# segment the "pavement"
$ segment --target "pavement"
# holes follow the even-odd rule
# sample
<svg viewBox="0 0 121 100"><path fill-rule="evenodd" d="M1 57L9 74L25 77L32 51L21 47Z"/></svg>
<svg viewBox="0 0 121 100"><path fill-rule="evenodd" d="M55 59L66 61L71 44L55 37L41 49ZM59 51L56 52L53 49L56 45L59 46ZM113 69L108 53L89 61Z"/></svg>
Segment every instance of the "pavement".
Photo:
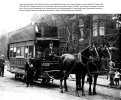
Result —
<svg viewBox="0 0 121 100"><path fill-rule="evenodd" d="M109 87L109 85L110 81L108 80L106 75L104 76L99 76L97 80L97 85L99 85ZM115 82L114 81L114 86L110 87L111 88L121 89L121 79L119 82L119 86L115 86Z"/></svg>
<svg viewBox="0 0 121 100"><path fill-rule="evenodd" d="M57 86L57 88L50 88L49 87L51 87L50 84L48 88L48 86L47 85L43 86L39 85L40 88L37 87L39 86L36 86L32 88L27 88L26 90L26 86L25 83L19 82L16 81L15 83L11 78L10 79L9 81L8 78L9 80L8 76L9 77L14 77L14 74L9 73L7 70L7 68L5 68L5 76L4 78L0 78L0 79L5 81L1 81L0 82L4 82L5 83L4 85L0 83L2 87L0 90L0 99L1 100L13 100L8 98L11 98L11 95L13 95L12 98L14 97L16 100L18 96L20 98L17 100L19 100L23 99L25 95L28 95L28 92L30 96L26 96L26 100L35 100L34 96L35 97L37 97L36 99L43 98L46 100L50 99L51 100L68 100L66 99L73 100L81 100L79 99L84 100L121 100L121 93L120 89L111 88L107 87L109 83L109 81L108 81L106 76L99 76L97 80L97 85L96 92L97 90L97 95L89 96L88 93L89 86L87 82L86 81L87 76L85 79L85 83L86 82L84 89L85 87L85 92L86 96L81 96L81 92L80 91L80 96L82 97L78 98L75 95L75 78L74 76L76 75L72 75L72 77L69 77L68 85L69 91L69 92L62 95L59 94L59 90ZM57 84L55 85L59 86L60 82L58 80L54 80L54 83L52 84ZM14 94L10 94L9 96L9 92ZM1 91L3 91L3 90L7 92L2 92ZM5 80L3 79L7 78L6 79L8 80ZM121 82L120 80L120 84L121 86ZM53 99L53 97L57 97L55 98ZM23 95L20 96L20 94L21 94ZM47 93L46 91L47 88ZM49 99L48 97L49 94ZM17 83L16 85L16 83L17 82ZM19 94L18 93L19 91ZM51 93L53 94L50 94ZM34 95L35 94L37 95ZM48 95L46 95L45 94L46 94ZM45 96L44 98L44 96L45 95ZM6 98L7 96L7 99ZM46 98L47 96L47 99ZM52 99L51 98L52 96ZM3 99L4 98L6 99Z"/></svg>
<svg viewBox="0 0 121 100"><path fill-rule="evenodd" d="M106 87L110 87L109 86L110 81L108 80L106 75L100 75L102 76L98 76L97 82L97 86L98 85ZM115 86L115 85L111 87L109 88L112 88L121 89L121 81L120 79L119 86ZM75 80L75 75L71 74L69 78L69 80ZM86 80L87 80L87 76L85 79L85 82L88 83ZM115 84L115 82L113 83Z"/></svg>
<svg viewBox="0 0 121 100"><path fill-rule="evenodd" d="M110 81L108 80L106 75L99 75L97 81L97 85L104 86L105 87L109 87L109 85ZM121 81L120 79L119 86L113 86L109 88L121 89ZM69 79L70 80L74 81L75 79L75 75L74 74L70 74ZM87 80L87 76L86 75L85 82L88 83L86 80ZM5 69L7 70L7 66L9 65L5 65ZM114 82L114 84L115 84L115 83Z"/></svg>

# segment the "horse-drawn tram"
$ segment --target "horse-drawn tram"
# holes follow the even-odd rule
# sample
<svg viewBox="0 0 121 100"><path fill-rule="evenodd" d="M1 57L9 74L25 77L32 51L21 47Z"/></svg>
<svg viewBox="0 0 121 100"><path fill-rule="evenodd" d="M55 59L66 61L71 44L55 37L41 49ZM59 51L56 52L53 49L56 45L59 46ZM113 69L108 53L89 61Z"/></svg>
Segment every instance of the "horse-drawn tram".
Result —
<svg viewBox="0 0 121 100"><path fill-rule="evenodd" d="M63 88L62 83L64 79L64 85L65 91L68 91L67 85L66 81L70 73L71 74L75 74L76 76L76 92L78 93L79 90L82 90L82 95L86 94L84 92L84 84L85 76L88 75L89 77L89 93L91 96L92 92L91 88L92 80L92 76L94 76L94 81L93 94L96 94L96 86L97 78L99 74L102 70L107 69L105 65L101 65L101 63L105 61L103 60L104 58L107 64L107 59L111 59L109 48L105 45L100 47L98 51L96 47L93 43L82 50L75 50L75 48L74 47L70 48L69 45L72 46L70 42L75 42L69 40L71 34L66 33L68 36L67 41L63 41L63 38L58 38L58 32L57 27L51 26L47 26L49 25L42 23L44 24L34 25L29 25L21 29L14 32L13 31L13 36L10 38L8 46L8 55L10 62L10 66L9 71L15 74L15 77L19 77L24 78L26 74L25 71L25 63L27 62L28 56L32 55L30 56L33 58L34 72L34 78L35 80L42 79L43 82L49 82L51 78L52 79L59 79L60 81L60 86L61 92L63 92ZM81 45L78 39L77 40L78 44L77 47ZM78 34L74 35L74 34L78 32L74 32L73 36L78 37ZM76 54L75 54L71 51L77 51ZM78 55L78 60L77 58Z"/></svg>
<svg viewBox="0 0 121 100"><path fill-rule="evenodd" d="M41 79L45 81L49 81L51 79L50 76L54 78L58 78L59 74L58 73L60 69L59 68L59 59L58 59L60 55L62 50L60 52L61 45L63 45L62 41L60 44L60 41L57 35L57 27L45 25L41 25L38 29L39 30L35 29L38 27L34 25L29 25L12 33L13 34L9 41L8 48L8 57L10 61L10 68L8 68L8 71L15 74L15 77L25 78L25 64L27 60L29 55L31 55L31 56L34 61L34 67L35 75L34 79L39 80L37 79Z"/></svg>

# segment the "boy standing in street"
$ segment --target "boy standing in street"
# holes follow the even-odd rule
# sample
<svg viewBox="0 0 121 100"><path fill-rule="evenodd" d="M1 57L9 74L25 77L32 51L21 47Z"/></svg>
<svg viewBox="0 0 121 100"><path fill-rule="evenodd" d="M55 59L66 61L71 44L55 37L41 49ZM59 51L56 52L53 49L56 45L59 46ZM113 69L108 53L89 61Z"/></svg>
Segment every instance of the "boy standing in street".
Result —
<svg viewBox="0 0 121 100"><path fill-rule="evenodd" d="M116 86L119 86L120 74L118 70L116 70L115 74L115 78Z"/></svg>

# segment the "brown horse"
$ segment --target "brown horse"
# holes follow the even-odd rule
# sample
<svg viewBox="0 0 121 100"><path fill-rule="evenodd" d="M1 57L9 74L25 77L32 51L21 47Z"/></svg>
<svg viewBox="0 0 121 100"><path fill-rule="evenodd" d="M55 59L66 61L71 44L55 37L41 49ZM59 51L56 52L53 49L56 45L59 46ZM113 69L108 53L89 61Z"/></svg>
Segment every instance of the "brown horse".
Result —
<svg viewBox="0 0 121 100"><path fill-rule="evenodd" d="M82 56L82 62L86 65L87 65L88 71L87 75L88 74L89 88L89 95L92 95L91 88L92 83L93 79L93 75L94 76L93 89L93 93L95 96L96 92L96 85L98 76L98 72L99 68L100 68L99 63L100 62L98 53L96 48L95 45L92 44L92 45L85 49L81 52Z"/></svg>
<svg viewBox="0 0 121 100"><path fill-rule="evenodd" d="M88 49L90 50L87 49L83 51L82 52L82 56L83 54L82 59L83 63L87 64L88 67L87 67L89 71L89 73L92 75L89 75L89 95L92 95L91 87L92 83L93 79L92 81L93 77L91 76L94 76L93 89L93 95L94 95L98 94L96 93L96 89L97 79L99 74L103 74L101 72L107 71L104 69L109 69L108 64L108 60L106 59L111 59L111 55L109 49L105 44L104 46L97 49L96 48L94 45L94 49L96 50ZM102 61L103 59L102 58L103 56L106 60L106 62L104 64L105 68L101 68L103 67L102 64L103 66ZM94 56L90 59L92 60L88 60L88 58L90 55ZM97 52L94 52L95 51ZM93 58L94 57L96 58Z"/></svg>
<svg viewBox="0 0 121 100"><path fill-rule="evenodd" d="M76 76L76 92L77 94L80 89L82 91L82 95L85 95L84 90L84 85L85 75L87 74L89 75L90 85L91 83L92 77L90 71L91 67L94 68L92 67L94 66L95 69L95 64L93 64L92 62L93 66L90 67L90 66L87 66L91 64L90 62L89 64L90 58L91 57L95 59L97 59L98 55L95 47L91 46L88 47L81 52L82 56L82 61L78 61L74 56L75 55L69 54L63 54L60 58L60 63L61 71L60 69L61 74L60 85L61 93L63 92L63 88L62 83L64 79L64 85L65 91L68 91L67 84L67 82L66 81L70 73L71 74L75 74ZM95 82L96 84L97 76L98 76L96 73L95 78L94 84ZM82 87L81 84L81 78L82 80ZM95 86L94 88L94 93L95 91ZM90 90L89 88L89 92L91 92ZM97 66L96 67L97 69ZM79 94L78 95L79 97Z"/></svg>

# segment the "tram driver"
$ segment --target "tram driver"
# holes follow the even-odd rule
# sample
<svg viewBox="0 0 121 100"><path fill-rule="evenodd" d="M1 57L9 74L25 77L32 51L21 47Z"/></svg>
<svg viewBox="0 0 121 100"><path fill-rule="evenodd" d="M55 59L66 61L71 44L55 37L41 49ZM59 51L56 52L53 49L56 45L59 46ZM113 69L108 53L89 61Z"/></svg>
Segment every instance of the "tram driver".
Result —
<svg viewBox="0 0 121 100"><path fill-rule="evenodd" d="M57 55L54 54L55 48L54 49L53 44L52 40L49 44L49 48L46 49L45 54L46 59L51 60L53 60L53 57Z"/></svg>

